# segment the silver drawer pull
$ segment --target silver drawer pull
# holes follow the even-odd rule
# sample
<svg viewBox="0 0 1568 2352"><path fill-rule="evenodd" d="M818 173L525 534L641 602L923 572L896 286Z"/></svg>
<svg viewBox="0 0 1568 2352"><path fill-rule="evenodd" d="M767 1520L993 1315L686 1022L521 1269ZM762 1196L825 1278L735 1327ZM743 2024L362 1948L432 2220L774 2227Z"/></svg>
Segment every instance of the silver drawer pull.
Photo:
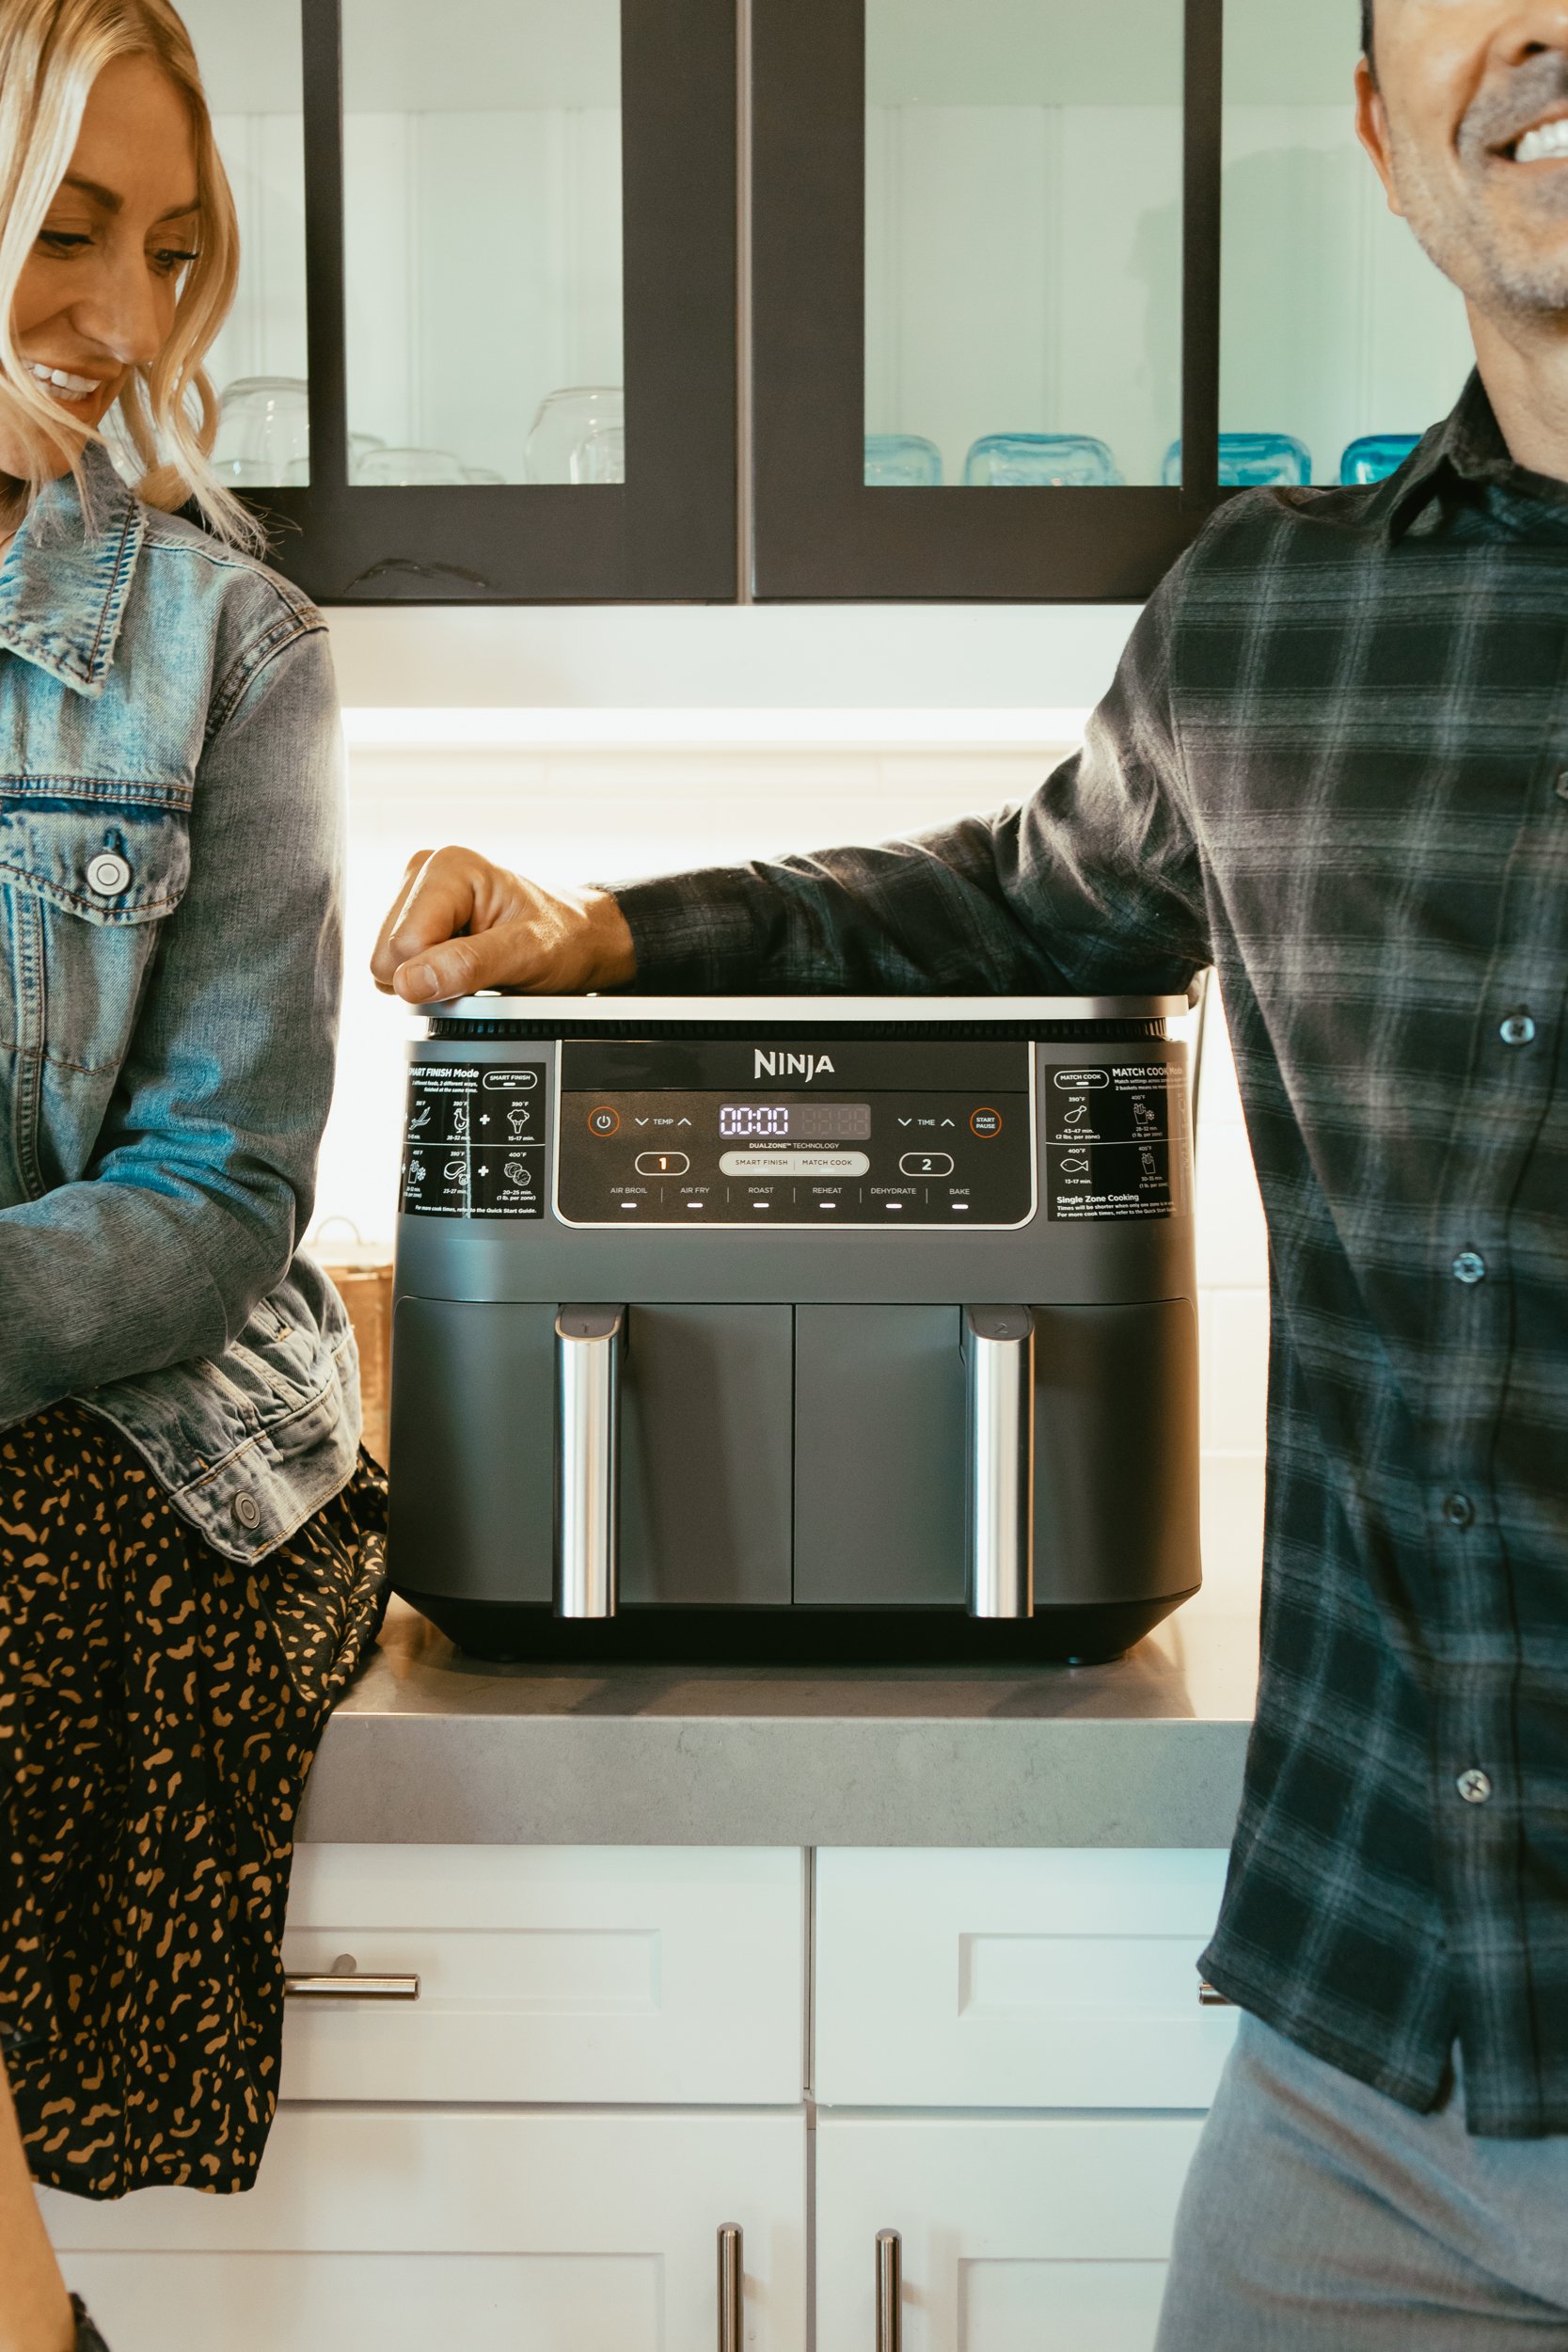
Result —
<svg viewBox="0 0 1568 2352"><path fill-rule="evenodd" d="M620 1359L625 1342L626 1311L623 1307L564 1305L556 1318L557 1414L557 1466L555 1607L557 1615L570 1619L610 1619L617 1613L618 1584L619 1421Z"/></svg>
<svg viewBox="0 0 1568 2352"><path fill-rule="evenodd" d="M335 1959L329 1971L324 1973L303 1972L285 1974L285 1995L290 1998L347 1998L380 2001L415 2001L420 1996L420 1979L418 1974L396 1974L360 1973L352 1954L341 1954Z"/></svg>
<svg viewBox="0 0 1568 2352"><path fill-rule="evenodd" d="M743 2233L739 2224L721 2225L718 2233L718 2352L743 2352L744 2333L744 2270Z"/></svg>
<svg viewBox="0 0 1568 2352"><path fill-rule="evenodd" d="M902 2276L900 2233L893 2229L878 2233L876 2243L877 2278L876 2318L876 2352L902 2352L901 2311Z"/></svg>
<svg viewBox="0 0 1568 2352"><path fill-rule="evenodd" d="M1033 1615L1035 1323L1027 1308L967 1307L961 1324L967 1391L967 1515L968 1592L970 1614L980 1619L1023 1620Z"/></svg>
<svg viewBox="0 0 1568 2352"><path fill-rule="evenodd" d="M1199 2006L1212 2008L1230 2008L1238 2006L1206 1979L1198 1979L1197 1995Z"/></svg>

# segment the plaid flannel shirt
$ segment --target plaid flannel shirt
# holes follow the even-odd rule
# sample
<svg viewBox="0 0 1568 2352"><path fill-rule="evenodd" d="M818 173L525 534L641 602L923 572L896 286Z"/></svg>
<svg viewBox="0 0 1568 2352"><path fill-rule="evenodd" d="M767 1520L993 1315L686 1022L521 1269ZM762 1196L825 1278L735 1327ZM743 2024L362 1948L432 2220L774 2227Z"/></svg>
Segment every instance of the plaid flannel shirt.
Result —
<svg viewBox="0 0 1568 2352"><path fill-rule="evenodd" d="M1568 487L1514 468L1478 379L1393 480L1371 488L1249 493L1228 503L1148 606L1085 745L1022 807L908 840L617 887L637 945L639 986L662 991L1132 992L1179 990L1206 963L1218 968L1270 1232L1273 1318L1262 1676L1241 1818L1219 1929L1202 1965L1219 1988L1319 2056L1418 2110L1439 2099L1455 2040L1463 2049L1470 2129L1503 2138L1568 2132Z"/></svg>

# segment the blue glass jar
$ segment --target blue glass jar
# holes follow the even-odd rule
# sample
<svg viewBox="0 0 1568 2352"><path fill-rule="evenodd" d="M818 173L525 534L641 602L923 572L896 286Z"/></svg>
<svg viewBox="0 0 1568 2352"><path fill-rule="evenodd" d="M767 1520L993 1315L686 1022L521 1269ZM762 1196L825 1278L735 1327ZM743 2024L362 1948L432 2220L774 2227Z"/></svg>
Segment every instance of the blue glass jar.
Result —
<svg viewBox="0 0 1568 2352"><path fill-rule="evenodd" d="M911 435L866 435L863 445L863 481L867 486L941 486L944 475L940 449L927 438Z"/></svg>
<svg viewBox="0 0 1568 2352"><path fill-rule="evenodd" d="M1359 437L1348 446L1341 460L1339 479L1344 485L1364 485L1378 483L1394 473L1418 445L1420 436L1395 434L1380 434Z"/></svg>
<svg viewBox="0 0 1568 2352"><path fill-rule="evenodd" d="M1222 486L1250 487L1309 485L1312 475L1312 457L1307 446L1292 436L1272 433L1223 433L1219 437L1218 481ZM1163 468L1163 482L1168 486L1180 486L1182 480L1181 442L1178 439L1167 452Z"/></svg>
<svg viewBox="0 0 1568 2352"><path fill-rule="evenodd" d="M972 445L965 461L964 483L972 486L1117 486L1124 481L1112 450L1094 437L1070 435L999 434L981 437Z"/></svg>

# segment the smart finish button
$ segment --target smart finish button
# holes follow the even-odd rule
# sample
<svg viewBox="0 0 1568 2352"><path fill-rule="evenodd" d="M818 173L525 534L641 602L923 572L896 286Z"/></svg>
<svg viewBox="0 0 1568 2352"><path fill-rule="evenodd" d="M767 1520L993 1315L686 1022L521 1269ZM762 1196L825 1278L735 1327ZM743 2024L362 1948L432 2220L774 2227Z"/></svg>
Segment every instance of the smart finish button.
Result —
<svg viewBox="0 0 1568 2352"><path fill-rule="evenodd" d="M980 1107L972 1112L969 1123L972 1133L979 1139L990 1139L999 1135L1003 1124L1001 1114L992 1107Z"/></svg>

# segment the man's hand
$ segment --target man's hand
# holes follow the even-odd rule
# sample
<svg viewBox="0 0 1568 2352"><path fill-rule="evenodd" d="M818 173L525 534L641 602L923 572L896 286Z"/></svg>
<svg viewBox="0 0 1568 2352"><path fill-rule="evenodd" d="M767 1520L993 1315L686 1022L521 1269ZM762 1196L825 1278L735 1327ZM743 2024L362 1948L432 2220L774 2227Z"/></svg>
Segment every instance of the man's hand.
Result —
<svg viewBox="0 0 1568 2352"><path fill-rule="evenodd" d="M410 861L397 899L384 923L371 963L377 988L415 1004L453 998L505 985L539 993L571 993L626 985L635 977L635 953L629 930L613 897L589 889L558 895L493 865L472 850L450 846L434 853L420 850Z"/></svg>

